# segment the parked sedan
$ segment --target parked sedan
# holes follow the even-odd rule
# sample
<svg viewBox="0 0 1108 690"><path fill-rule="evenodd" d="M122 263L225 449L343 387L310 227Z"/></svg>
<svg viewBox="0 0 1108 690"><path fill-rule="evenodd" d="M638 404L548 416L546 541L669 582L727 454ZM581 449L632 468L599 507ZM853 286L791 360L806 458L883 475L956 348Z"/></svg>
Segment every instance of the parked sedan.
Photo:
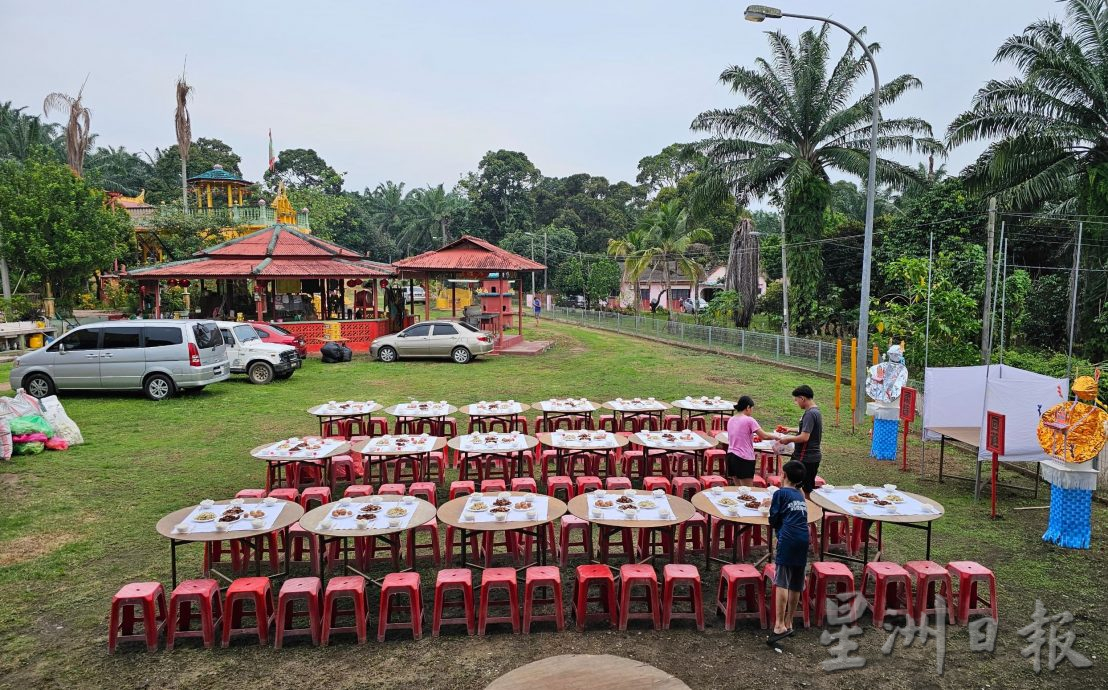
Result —
<svg viewBox="0 0 1108 690"><path fill-rule="evenodd" d="M685 313L691 313L705 310L708 306L708 302L702 298L694 299L690 297L684 299L682 302L682 308Z"/></svg>
<svg viewBox="0 0 1108 690"><path fill-rule="evenodd" d="M463 322L435 320L415 324L398 333L378 338L371 344L370 357L384 362L393 362L399 359L445 357L461 364L468 363L475 356L487 354L494 348L492 335Z"/></svg>
<svg viewBox="0 0 1108 690"><path fill-rule="evenodd" d="M263 342L276 344L293 346L301 360L306 359L307 355L307 350L306 343L303 337L293 334L285 329L275 324L258 321L249 321L254 328Z"/></svg>

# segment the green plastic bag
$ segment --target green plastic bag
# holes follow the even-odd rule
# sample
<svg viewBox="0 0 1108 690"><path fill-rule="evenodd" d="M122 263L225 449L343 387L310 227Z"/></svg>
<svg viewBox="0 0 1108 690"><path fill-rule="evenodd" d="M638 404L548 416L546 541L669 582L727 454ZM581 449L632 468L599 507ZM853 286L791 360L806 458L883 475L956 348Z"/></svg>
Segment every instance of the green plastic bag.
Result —
<svg viewBox="0 0 1108 690"><path fill-rule="evenodd" d="M49 438L53 437L54 433L53 429L43 416L39 415L26 415L21 417L17 417L10 420L10 428L12 435L20 435L36 433L43 433Z"/></svg>
<svg viewBox="0 0 1108 690"><path fill-rule="evenodd" d="M13 456L32 455L43 453L45 449L45 444L42 442L30 442L28 443L15 443L13 447Z"/></svg>

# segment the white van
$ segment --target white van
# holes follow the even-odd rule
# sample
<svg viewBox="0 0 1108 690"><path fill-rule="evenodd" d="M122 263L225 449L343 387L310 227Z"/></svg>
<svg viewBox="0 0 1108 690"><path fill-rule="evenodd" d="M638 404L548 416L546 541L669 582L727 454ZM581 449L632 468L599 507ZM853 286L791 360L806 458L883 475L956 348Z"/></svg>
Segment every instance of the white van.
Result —
<svg viewBox="0 0 1108 690"><path fill-rule="evenodd" d="M161 400L171 397L179 390L198 390L209 384L225 380L230 376L229 360L220 330L213 321L185 320L137 320L103 322L76 327L49 345L17 357L9 377L12 389L23 388L34 397L41 398L53 395L56 391L97 389L142 390L150 400Z"/></svg>
<svg viewBox="0 0 1108 690"><path fill-rule="evenodd" d="M294 346L263 342L252 325L240 322L218 321L217 325L227 346L231 374L246 373L251 383L263 385L271 382L275 379L288 379L302 364Z"/></svg>

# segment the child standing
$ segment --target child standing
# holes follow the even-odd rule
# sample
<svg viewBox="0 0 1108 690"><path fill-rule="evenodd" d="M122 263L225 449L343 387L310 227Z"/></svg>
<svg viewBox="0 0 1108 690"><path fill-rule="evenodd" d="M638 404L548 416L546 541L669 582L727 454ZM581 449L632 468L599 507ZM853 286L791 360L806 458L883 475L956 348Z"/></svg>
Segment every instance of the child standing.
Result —
<svg viewBox="0 0 1108 690"><path fill-rule="evenodd" d="M793 633L793 620L804 585L809 538L805 497L798 488L805 482L806 468L802 462L790 461L783 468L784 475L781 488L773 494L770 507L769 522L771 528L777 530L774 586L776 617L772 634L766 642L771 645Z"/></svg>
<svg viewBox="0 0 1108 690"><path fill-rule="evenodd" d="M728 449L725 457L726 472L731 483L743 486L752 486L755 472L755 454L753 444L754 435L763 440L776 439L778 434L772 432L766 433L752 416L754 402L750 396L742 395L734 407L736 413L727 421Z"/></svg>

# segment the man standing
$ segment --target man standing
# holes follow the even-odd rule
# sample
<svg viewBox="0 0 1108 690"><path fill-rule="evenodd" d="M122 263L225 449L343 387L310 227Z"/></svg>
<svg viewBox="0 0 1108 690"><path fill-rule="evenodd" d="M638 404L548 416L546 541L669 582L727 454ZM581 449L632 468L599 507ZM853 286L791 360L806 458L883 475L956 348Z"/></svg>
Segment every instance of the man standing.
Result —
<svg viewBox="0 0 1108 690"><path fill-rule="evenodd" d="M821 412L814 402L814 392L809 385L801 385L791 392L796 404L803 412L797 433L793 435L784 435L779 441L784 444L794 443L794 451L792 459L804 463L805 475L801 488L807 496L815 487L815 481L821 460L822 420Z"/></svg>

